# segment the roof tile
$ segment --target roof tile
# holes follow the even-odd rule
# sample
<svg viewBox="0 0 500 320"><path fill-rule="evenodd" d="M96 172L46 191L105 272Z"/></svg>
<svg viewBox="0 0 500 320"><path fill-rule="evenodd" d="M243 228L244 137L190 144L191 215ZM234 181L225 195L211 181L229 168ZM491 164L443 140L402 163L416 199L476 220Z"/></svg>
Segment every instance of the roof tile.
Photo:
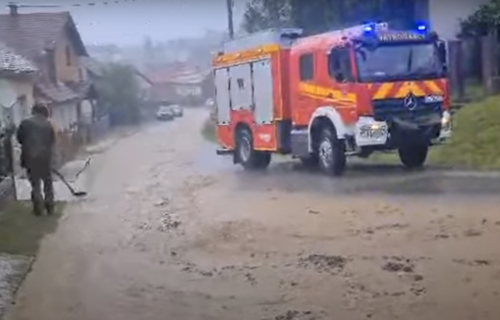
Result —
<svg viewBox="0 0 500 320"><path fill-rule="evenodd" d="M64 27L70 18L69 12L52 12L50 13L34 13L18 14L14 16L7 14L0 14L0 40L19 54L32 61L35 61L37 57L43 53L44 49L53 48L56 40L61 33Z"/></svg>
<svg viewBox="0 0 500 320"><path fill-rule="evenodd" d="M31 73L37 71L37 68L29 61L21 56L16 54L2 43L0 43L0 72L25 73Z"/></svg>

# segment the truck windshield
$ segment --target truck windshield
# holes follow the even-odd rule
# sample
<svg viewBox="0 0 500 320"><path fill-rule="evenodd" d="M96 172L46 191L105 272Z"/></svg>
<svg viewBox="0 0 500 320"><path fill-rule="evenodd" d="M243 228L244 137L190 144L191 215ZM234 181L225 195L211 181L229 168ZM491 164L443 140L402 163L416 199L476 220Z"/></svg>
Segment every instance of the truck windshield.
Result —
<svg viewBox="0 0 500 320"><path fill-rule="evenodd" d="M356 50L356 56L359 79L361 82L384 81L417 80L421 79L438 78L444 76L443 68L438 55L437 49L433 43L420 43L418 44L380 45L373 50L362 47Z"/></svg>

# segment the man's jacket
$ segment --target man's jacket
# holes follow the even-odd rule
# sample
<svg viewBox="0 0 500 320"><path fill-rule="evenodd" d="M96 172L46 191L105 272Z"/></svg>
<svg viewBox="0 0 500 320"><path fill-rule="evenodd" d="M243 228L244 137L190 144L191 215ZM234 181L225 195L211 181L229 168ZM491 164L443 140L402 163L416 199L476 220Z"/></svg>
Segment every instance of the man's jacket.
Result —
<svg viewBox="0 0 500 320"><path fill-rule="evenodd" d="M22 121L17 131L17 139L21 146L21 166L30 169L37 165L46 166L51 166L53 148L55 143L55 132L53 127L48 119L38 115L35 115Z"/></svg>

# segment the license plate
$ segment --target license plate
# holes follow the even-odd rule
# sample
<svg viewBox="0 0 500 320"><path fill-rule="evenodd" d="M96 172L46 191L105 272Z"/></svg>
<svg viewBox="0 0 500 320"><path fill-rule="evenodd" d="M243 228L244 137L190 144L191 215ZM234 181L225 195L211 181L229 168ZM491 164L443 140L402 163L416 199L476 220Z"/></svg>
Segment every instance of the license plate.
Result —
<svg viewBox="0 0 500 320"><path fill-rule="evenodd" d="M360 130L360 135L362 138L369 139L377 139L385 137L387 134L386 130L382 129L375 129L375 130L368 128L364 128Z"/></svg>

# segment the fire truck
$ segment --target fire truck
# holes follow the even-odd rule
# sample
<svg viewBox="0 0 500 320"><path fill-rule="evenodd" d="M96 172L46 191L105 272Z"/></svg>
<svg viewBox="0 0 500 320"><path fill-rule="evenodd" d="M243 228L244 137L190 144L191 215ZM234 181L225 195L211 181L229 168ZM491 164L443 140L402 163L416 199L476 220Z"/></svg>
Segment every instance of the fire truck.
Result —
<svg viewBox="0 0 500 320"><path fill-rule="evenodd" d="M264 169L270 164L272 154L286 154L299 159L307 166L317 166L326 174L337 176L345 171L347 157L354 156L366 158L374 152L397 151L403 165L409 169L424 166L430 146L444 141L451 135L451 118L449 107L445 43L422 23L409 30L393 30L385 23L370 23L312 36L303 36L301 28L274 29L227 42L212 61L215 85L216 130L218 143L217 154L232 154L234 162L248 169Z"/></svg>

